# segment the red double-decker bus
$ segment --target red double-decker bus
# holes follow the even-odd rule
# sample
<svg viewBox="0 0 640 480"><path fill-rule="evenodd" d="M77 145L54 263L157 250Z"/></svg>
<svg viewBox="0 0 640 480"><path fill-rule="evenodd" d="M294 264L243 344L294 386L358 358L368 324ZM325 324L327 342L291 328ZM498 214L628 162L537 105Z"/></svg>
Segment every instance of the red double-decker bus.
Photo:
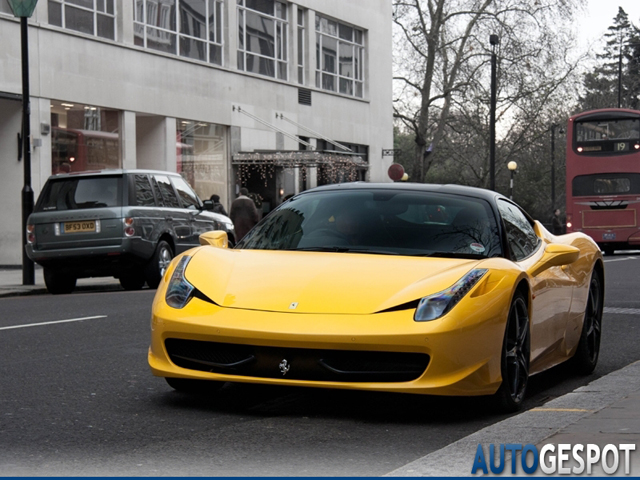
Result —
<svg viewBox="0 0 640 480"><path fill-rule="evenodd" d="M568 122L566 160L566 200L567 232L580 231L591 236L606 254L611 254L618 249L640 249L640 228L638 224L638 211L640 207L640 111L612 108L584 112L571 117Z"/></svg>

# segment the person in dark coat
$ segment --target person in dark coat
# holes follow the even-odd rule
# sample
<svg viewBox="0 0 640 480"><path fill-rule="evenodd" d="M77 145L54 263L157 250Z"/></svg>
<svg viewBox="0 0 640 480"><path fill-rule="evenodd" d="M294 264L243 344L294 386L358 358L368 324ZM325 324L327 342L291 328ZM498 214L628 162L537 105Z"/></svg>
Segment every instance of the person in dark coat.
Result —
<svg viewBox="0 0 640 480"><path fill-rule="evenodd" d="M563 223L562 222L560 216L560 209L556 209L553 216L552 223L552 233L555 235L559 235L564 233Z"/></svg>
<svg viewBox="0 0 640 480"><path fill-rule="evenodd" d="M213 203L213 207L212 211L215 213L218 213L223 215L228 216L228 215L224 207L220 202L220 198L219 195L214 194L212 195L211 195L210 199Z"/></svg>
<svg viewBox="0 0 640 480"><path fill-rule="evenodd" d="M248 197L248 190L244 187L240 189L240 195L232 202L230 210L230 217L233 222L237 241L240 241L259 220L259 214L255 205L252 199Z"/></svg>

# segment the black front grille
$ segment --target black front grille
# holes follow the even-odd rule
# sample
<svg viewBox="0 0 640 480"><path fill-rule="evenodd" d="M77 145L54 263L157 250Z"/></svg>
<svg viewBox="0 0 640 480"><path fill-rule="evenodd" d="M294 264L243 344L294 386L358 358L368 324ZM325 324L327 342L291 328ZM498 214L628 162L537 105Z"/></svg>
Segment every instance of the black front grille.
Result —
<svg viewBox="0 0 640 480"><path fill-rule="evenodd" d="M430 361L427 354L413 353L362 351L306 349L241 345L178 339L166 339L165 345L171 361L179 367L195 370L234 375L268 378L284 378L297 380L359 382L394 382L411 381L421 376Z"/></svg>

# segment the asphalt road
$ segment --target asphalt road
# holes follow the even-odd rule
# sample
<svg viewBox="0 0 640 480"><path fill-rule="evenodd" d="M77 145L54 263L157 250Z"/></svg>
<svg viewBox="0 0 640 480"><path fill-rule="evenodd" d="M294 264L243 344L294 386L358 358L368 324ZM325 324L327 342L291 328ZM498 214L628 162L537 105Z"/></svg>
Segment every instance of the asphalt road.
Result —
<svg viewBox="0 0 640 480"><path fill-rule="evenodd" d="M146 363L152 291L80 293L60 296L46 295L0 299L0 476L100 475L206 476L343 476L380 476L506 417L493 412L488 403L474 398L443 398L393 394L271 387L228 384L212 397L194 397L174 392L163 380L152 376ZM619 255L606 259L606 308L604 327L600 362L594 376L577 378L563 366L532 378L525 408L532 408L639 359L640 317L639 275L640 255Z"/></svg>

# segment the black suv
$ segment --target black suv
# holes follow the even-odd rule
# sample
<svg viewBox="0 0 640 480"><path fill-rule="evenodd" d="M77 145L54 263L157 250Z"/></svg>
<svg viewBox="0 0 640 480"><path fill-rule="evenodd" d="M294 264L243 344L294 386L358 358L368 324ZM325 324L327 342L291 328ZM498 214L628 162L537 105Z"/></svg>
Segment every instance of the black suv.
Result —
<svg viewBox="0 0 640 480"><path fill-rule="evenodd" d="M177 173L146 170L105 170L97 172L83 172L51 176L47 181L27 222L27 254L31 260L43 266L45 285L52 294L70 293L75 287L77 278L111 276L118 278L125 290L141 289L146 282L152 289L157 287L167 266L175 255L199 244L199 234L214 230L223 230L227 232L230 242L234 241L233 223L228 217L207 210L213 207L210 201L202 202L184 179Z"/></svg>

